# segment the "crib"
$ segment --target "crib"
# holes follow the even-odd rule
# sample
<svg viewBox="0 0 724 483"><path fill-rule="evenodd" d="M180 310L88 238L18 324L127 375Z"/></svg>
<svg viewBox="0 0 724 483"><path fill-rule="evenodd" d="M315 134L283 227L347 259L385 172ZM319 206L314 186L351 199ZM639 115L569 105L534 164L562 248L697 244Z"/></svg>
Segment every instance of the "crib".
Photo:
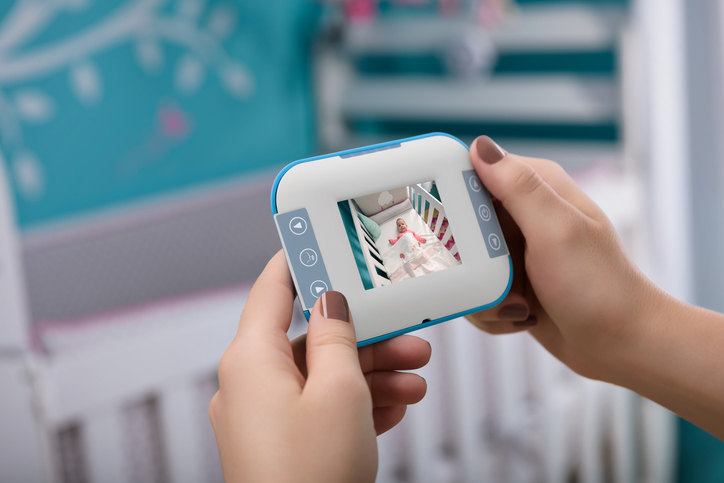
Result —
<svg viewBox="0 0 724 483"><path fill-rule="evenodd" d="M454 257L459 260L458 250L450 228L443 205L425 186L426 184L430 189L431 183L418 183L407 187L409 198L415 211L429 228L435 236ZM390 275L383 263L381 254L371 234L364 225L358 216L353 216L354 224L366 265L367 270L373 283L373 287L378 287L390 284ZM353 200L348 200L351 213L357 213L358 209Z"/></svg>
<svg viewBox="0 0 724 483"><path fill-rule="evenodd" d="M235 330L250 284L244 284L217 291L166 300L84 320L65 321L62 327L46 327L37 344L24 344L25 337L4 338L18 342L15 349L0 351L0 481L76 483L221 483L223 479L206 407L217 388L216 367ZM674 424L668 412L624 389L580 378L553 358L526 334L498 338L483 333L461 319L416 332L434 346L433 361L419 372L428 380L429 390L424 402L410 408L402 424L378 439L380 458L378 483L531 482L667 482L672 477ZM409 187L416 211L442 240L445 212L425 187ZM633 203L626 190L603 186L600 191L613 197L618 206L625 207L616 218L626 229ZM297 309L289 334L293 338L306 330L305 318ZM22 307L22 293L4 300ZM18 318L17 331L33 332Z"/></svg>

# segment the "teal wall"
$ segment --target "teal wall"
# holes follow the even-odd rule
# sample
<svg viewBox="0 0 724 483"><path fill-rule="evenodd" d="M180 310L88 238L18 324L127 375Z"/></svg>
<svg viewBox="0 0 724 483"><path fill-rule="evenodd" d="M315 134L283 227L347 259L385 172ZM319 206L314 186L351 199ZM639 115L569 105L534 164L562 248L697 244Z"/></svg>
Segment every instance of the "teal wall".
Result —
<svg viewBox="0 0 724 483"><path fill-rule="evenodd" d="M693 425L683 420L679 420L679 429L680 433L678 457L678 482L683 483L719 483L724 482L724 442Z"/></svg>
<svg viewBox="0 0 724 483"><path fill-rule="evenodd" d="M134 26L146 21L147 29L109 35L112 40L104 45L102 36L129 17L128 7L142 2L95 1L80 9L49 10L48 21L0 57L0 149L13 181L20 224L29 227L222 179L275 168L312 152L314 136L309 63L309 45L320 7L310 0L278 0L263 3L255 0L159 1L160 6L137 14ZM15 4L0 6L0 35L18 22L18 16L30 17ZM24 62L37 68L14 75L7 67ZM141 44L157 51L156 63L146 49L146 61L138 53ZM67 60L55 65L58 49L71 53Z"/></svg>

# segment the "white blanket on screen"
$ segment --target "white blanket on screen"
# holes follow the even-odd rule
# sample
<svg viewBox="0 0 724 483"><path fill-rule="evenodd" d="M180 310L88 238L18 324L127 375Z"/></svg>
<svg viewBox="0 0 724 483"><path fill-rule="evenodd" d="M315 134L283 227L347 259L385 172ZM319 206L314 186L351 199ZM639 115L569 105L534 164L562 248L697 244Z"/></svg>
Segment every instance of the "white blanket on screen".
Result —
<svg viewBox="0 0 724 483"><path fill-rule="evenodd" d="M393 283L459 265L459 263L434 235L431 230L412 207L406 211L399 213L380 224L381 234L375 242L382 257L384 265ZM397 239L399 234L396 224L398 218L404 219L409 229L427 242L419 243L411 233L405 233L393 246L388 239Z"/></svg>

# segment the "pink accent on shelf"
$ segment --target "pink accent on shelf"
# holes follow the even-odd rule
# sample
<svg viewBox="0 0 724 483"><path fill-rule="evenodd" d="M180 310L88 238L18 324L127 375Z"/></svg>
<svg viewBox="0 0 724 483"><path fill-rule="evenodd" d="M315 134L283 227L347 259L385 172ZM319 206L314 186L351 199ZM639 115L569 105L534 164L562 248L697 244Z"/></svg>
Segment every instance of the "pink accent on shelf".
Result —
<svg viewBox="0 0 724 483"><path fill-rule="evenodd" d="M244 283L160 299L136 305L121 308L76 319L44 319L33 322L29 335L31 350L42 353L48 353L42 339L57 333L81 332L101 326L120 326L127 323L131 316L138 318L167 307L175 307L185 304L192 304L211 298L222 298L229 295L238 294L240 302L245 301L247 295L250 291L255 281L250 281ZM240 313L244 306L240 306Z"/></svg>
<svg viewBox="0 0 724 483"><path fill-rule="evenodd" d="M345 12L348 19L353 22L360 23L369 23L377 16L377 0L351 0L346 3Z"/></svg>
<svg viewBox="0 0 724 483"><path fill-rule="evenodd" d="M440 13L444 16L452 17L458 15L460 12L460 4L459 0L440 0L439 7Z"/></svg>

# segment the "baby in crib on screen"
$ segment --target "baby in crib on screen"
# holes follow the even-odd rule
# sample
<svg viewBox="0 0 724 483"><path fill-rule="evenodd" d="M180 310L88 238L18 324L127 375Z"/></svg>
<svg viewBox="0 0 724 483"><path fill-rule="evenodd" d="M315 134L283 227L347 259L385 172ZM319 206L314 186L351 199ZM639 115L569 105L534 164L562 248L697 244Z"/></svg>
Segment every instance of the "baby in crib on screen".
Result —
<svg viewBox="0 0 724 483"><path fill-rule="evenodd" d="M528 330L545 348L580 375L627 387L675 412L718 437L724 439L724 315L678 301L649 280L630 259L607 216L555 162L509 154L485 135L472 144L469 155L477 174L497 200L496 208L513 259L514 275L511 291L500 305L467 317L478 328L497 335ZM240 319L238 332L219 364L219 390L210 404L210 418L215 431L226 481L322 481L327 482L374 481L377 468L376 436L399 424L408 405L420 401L426 392L426 381L414 373L400 372L425 366L431 355L429 343L409 334L357 349L353 322L344 295L332 291L324 293L311 311L307 335L289 342L286 335L291 319L295 291L282 251L269 262L251 291Z"/></svg>
<svg viewBox="0 0 724 483"><path fill-rule="evenodd" d="M404 219L400 218L396 219L396 224L399 234L396 239L389 239L390 244L394 245L403 236L408 233L412 235L418 243L418 245L422 243L426 243L427 240L422 237L418 235L413 231L408 229L407 225Z"/></svg>

